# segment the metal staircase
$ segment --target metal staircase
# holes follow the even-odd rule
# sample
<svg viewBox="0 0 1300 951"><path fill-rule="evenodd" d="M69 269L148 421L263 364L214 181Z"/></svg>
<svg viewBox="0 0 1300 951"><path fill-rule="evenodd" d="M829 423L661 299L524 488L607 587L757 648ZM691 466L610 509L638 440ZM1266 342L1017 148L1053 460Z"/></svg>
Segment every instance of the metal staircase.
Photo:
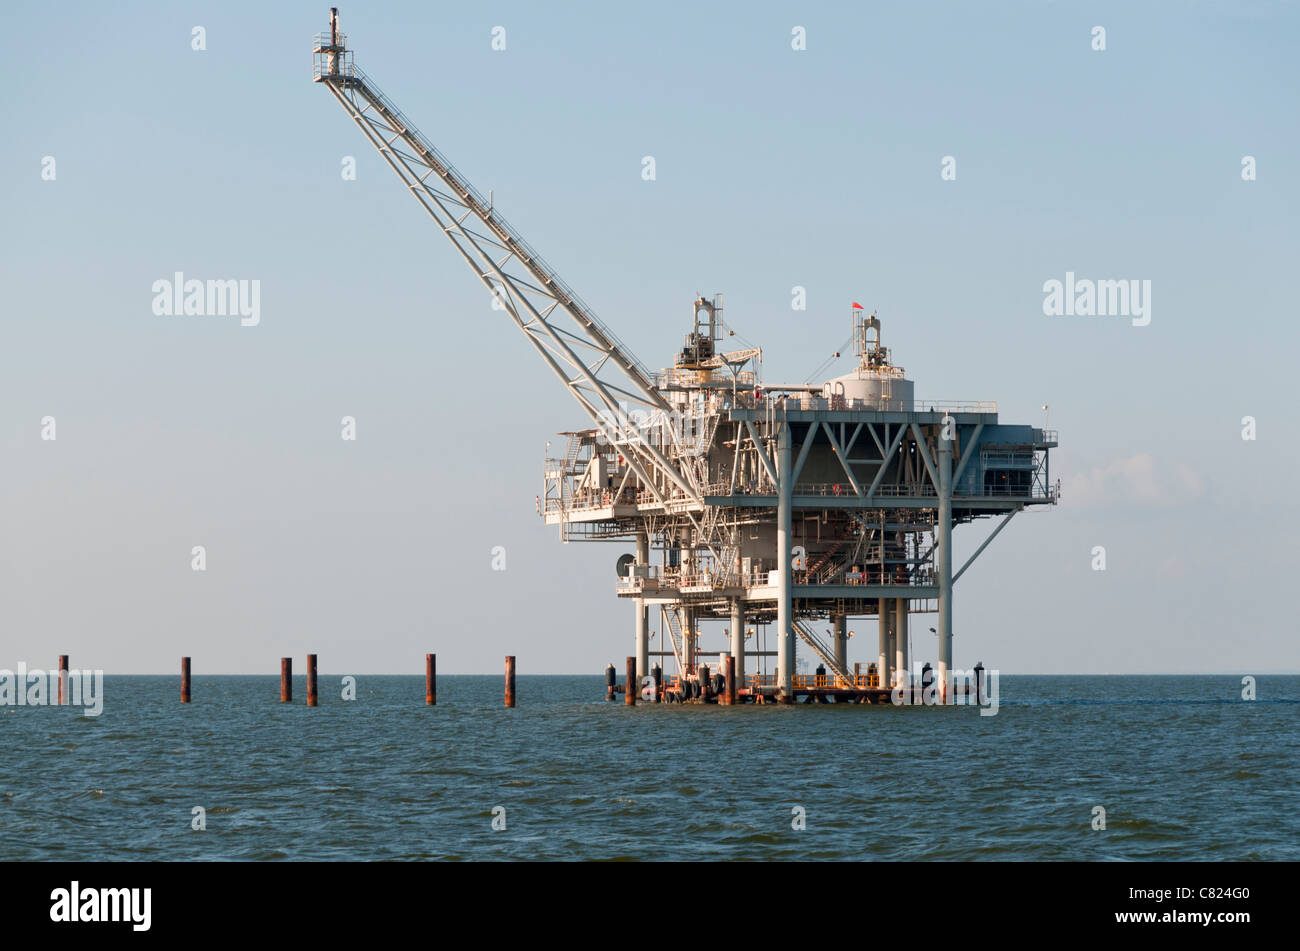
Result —
<svg viewBox="0 0 1300 951"><path fill-rule="evenodd" d="M683 649L683 638L680 617L676 608L661 607L661 614L665 622L664 629L668 632L672 645L679 672L684 676L687 672L684 660Z"/></svg>
<svg viewBox="0 0 1300 951"><path fill-rule="evenodd" d="M828 649L808 623L799 619L795 619L792 624L795 631L814 651L826 666L830 670L845 684L853 684L853 678L851 674L834 660L833 649Z"/></svg>

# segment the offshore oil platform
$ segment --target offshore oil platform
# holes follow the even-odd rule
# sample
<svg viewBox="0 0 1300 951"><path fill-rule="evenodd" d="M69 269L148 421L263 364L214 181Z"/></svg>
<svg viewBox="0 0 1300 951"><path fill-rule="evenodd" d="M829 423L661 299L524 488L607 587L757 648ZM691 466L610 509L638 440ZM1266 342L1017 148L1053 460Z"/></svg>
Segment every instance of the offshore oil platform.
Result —
<svg viewBox="0 0 1300 951"><path fill-rule="evenodd" d="M857 368L821 384L765 384L757 347L725 352L722 295L693 301L689 331L671 366L654 374L644 367L503 217L355 65L333 8L329 30L315 35L313 80L329 90L491 293L493 306L511 319L587 414L585 426L568 432L564 455L545 459L538 513L566 541L630 540L636 552L618 559L614 593L633 603L636 682L651 678L653 699L721 699L725 702L886 701L892 691L932 688L939 703L951 703L964 689L952 676L953 585L1019 511L1059 499L1049 473L1049 451L1057 445L1055 431L999 422L996 403L917 400L914 385L881 342L881 320L855 303L851 310ZM908 623L923 614L937 614L937 671L913 675ZM972 556L954 572L951 535L955 525L986 517L1001 518ZM849 618L876 618L877 638L866 664L849 662ZM700 648L702 623L725 621L726 649ZM802 641L821 662L812 676L796 673L796 643ZM652 656L675 659L677 674L666 682ZM658 608L660 650L651 651L650 609Z"/></svg>

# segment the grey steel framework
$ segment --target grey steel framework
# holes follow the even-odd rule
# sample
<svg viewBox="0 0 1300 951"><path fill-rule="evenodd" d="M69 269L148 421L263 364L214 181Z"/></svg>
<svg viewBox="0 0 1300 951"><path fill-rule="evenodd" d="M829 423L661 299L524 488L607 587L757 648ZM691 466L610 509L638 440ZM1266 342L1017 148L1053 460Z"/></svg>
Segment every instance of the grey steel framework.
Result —
<svg viewBox="0 0 1300 951"><path fill-rule="evenodd" d="M853 309L857 369L820 385L763 385L760 350L718 351L725 326L721 296L693 301L691 328L671 367L653 374L635 359L583 301L353 63L333 9L330 30L315 37L313 78L330 91L483 283L497 308L509 316L588 415L588 425L568 433L564 456L545 459L539 515L567 541L633 540L636 556L622 561L615 593L633 601L638 676L650 674L650 608L658 607L665 655L675 657L682 694L701 678L703 656L731 654L743 697L791 702L803 687L912 686L907 627L911 614L938 611L938 697L948 703L954 696L952 654L952 586L1019 510L1058 501L1047 462L1057 434L1025 425L999 424L996 404L915 400L912 383L881 344L881 321ZM1001 519L973 556L953 572L950 535L957 524L993 515ZM866 677L848 663L848 617L876 616L877 642ZM795 675L795 640L806 642L830 673L813 681ZM699 648L700 622L726 620L728 649L709 653ZM774 624L775 651L761 651L752 625ZM761 659L776 654L776 675L746 671L746 657ZM832 624L825 640L812 623L823 618Z"/></svg>

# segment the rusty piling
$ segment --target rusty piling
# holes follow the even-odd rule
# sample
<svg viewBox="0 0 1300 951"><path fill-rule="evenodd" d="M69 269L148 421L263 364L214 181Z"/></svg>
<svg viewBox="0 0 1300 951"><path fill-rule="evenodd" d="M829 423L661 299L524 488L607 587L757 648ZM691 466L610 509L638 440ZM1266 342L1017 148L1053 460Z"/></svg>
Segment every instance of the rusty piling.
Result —
<svg viewBox="0 0 1300 951"><path fill-rule="evenodd" d="M68 688L67 688L69 665L69 655L59 655L58 664L58 705L63 705L67 702ZM20 685L21 690L26 688Z"/></svg>
<svg viewBox="0 0 1300 951"><path fill-rule="evenodd" d="M727 654L724 664L725 688L723 701L725 705L733 705L737 704L736 659L734 655Z"/></svg>
<svg viewBox="0 0 1300 951"><path fill-rule="evenodd" d="M436 705L436 654L432 653L426 653L426 705Z"/></svg>
<svg viewBox="0 0 1300 951"><path fill-rule="evenodd" d="M307 654L307 705L313 707L318 705L317 682L317 654Z"/></svg>
<svg viewBox="0 0 1300 951"><path fill-rule="evenodd" d="M626 658L626 673L625 706L635 706L637 697L636 674L636 656L630 656Z"/></svg>
<svg viewBox="0 0 1300 951"><path fill-rule="evenodd" d="M181 703L191 703L191 658L186 656L181 659Z"/></svg>
<svg viewBox="0 0 1300 951"><path fill-rule="evenodd" d="M658 703L662 702L662 669L659 664L655 664L652 668L652 675L654 686L654 691L653 702Z"/></svg>
<svg viewBox="0 0 1300 951"><path fill-rule="evenodd" d="M288 703L292 701L292 659L287 657L281 659L281 703Z"/></svg>
<svg viewBox="0 0 1300 951"><path fill-rule="evenodd" d="M514 655L508 655L505 659L505 707L512 708L516 707L515 694L515 663L516 659Z"/></svg>

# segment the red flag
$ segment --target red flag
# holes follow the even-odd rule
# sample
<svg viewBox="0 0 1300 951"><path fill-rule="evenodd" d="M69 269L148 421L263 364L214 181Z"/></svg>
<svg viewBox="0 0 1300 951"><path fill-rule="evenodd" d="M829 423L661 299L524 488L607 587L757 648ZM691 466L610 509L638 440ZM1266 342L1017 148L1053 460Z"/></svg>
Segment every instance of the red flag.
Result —
<svg viewBox="0 0 1300 951"><path fill-rule="evenodd" d="M852 302L852 308L857 310L861 310L865 308L861 304L857 302Z"/></svg>

